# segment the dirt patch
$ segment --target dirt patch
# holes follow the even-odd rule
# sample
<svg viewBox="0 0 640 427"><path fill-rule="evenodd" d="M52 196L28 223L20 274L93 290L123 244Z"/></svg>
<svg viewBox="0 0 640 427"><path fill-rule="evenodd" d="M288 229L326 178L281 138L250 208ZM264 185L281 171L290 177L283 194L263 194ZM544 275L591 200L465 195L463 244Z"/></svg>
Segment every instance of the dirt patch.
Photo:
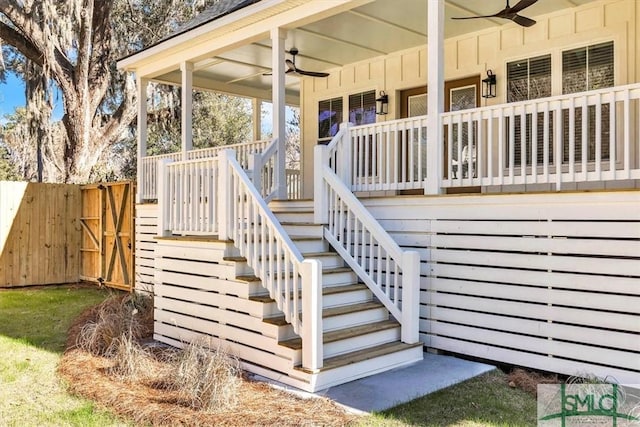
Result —
<svg viewBox="0 0 640 427"><path fill-rule="evenodd" d="M75 346L77 337L84 325L96 318L98 310L98 306L86 310L78 317L69 331L66 351L59 365L58 372L68 382L70 391L93 400L117 414L138 423L157 425L220 426L255 426L270 425L287 426L308 425L339 426L352 424L357 418L346 414L344 410L328 399L321 398L303 399L286 392L277 390L266 384L243 378L239 390L239 403L232 411L220 412L204 412L191 408L176 392L166 388L161 378L154 379L149 377L142 380L132 381L120 380L109 374L114 362L108 358L93 355ZM161 354L157 354L156 363L160 364L162 359ZM151 338L149 333L142 340L147 341Z"/></svg>

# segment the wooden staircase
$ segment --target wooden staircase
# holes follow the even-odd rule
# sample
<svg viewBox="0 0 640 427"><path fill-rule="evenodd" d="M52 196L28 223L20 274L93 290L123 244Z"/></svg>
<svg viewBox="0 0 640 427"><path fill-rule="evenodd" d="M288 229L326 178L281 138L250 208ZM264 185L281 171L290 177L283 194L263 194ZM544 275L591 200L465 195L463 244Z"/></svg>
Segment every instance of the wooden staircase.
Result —
<svg viewBox="0 0 640 427"><path fill-rule="evenodd" d="M360 282L357 276L331 248L323 236L323 225L313 224L313 209L311 201L279 201L270 203L270 207L305 259L316 259L322 263L322 287L323 300L322 320L324 363L319 372L308 372L301 367L302 342L300 337L285 332L280 334L279 345L295 351L294 369L312 375L310 389L318 390L421 360L423 351L421 343L409 345L400 341L401 327L397 320L392 317L382 303L376 300L368 287ZM275 301L266 294L250 296L251 301L258 301L269 306L266 312L276 312ZM265 318L264 322L287 329L284 314Z"/></svg>

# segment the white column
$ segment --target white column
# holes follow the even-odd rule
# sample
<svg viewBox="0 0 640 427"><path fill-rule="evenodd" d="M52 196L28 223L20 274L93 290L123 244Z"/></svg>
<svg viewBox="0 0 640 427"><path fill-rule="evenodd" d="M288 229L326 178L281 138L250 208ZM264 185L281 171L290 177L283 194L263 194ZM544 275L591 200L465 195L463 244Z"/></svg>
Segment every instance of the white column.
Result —
<svg viewBox="0 0 640 427"><path fill-rule="evenodd" d="M182 62L181 65L181 107L181 141L182 161L187 160L187 153L192 150L193 145L192 140L192 136L193 132L192 128L193 92L193 86L192 82L193 76L193 64L189 62Z"/></svg>
<svg viewBox="0 0 640 427"><path fill-rule="evenodd" d="M253 124L253 141L257 141L261 140L261 112L262 100L257 98L253 98L252 102Z"/></svg>
<svg viewBox="0 0 640 427"><path fill-rule="evenodd" d="M425 189L425 194L437 194L441 192L441 183L443 168L443 136L440 124L440 116L444 111L444 50L443 46L444 38L444 0L429 0L428 4L427 55L428 110L427 133L427 183Z"/></svg>
<svg viewBox="0 0 640 427"><path fill-rule="evenodd" d="M147 100L148 96L147 92L148 84L148 80L138 76L136 77L138 94L137 131L137 184L136 203L143 203L144 190L148 187L147 180L152 178L145 173L143 166L143 159L147 154L147 140L148 136L147 113Z"/></svg>
<svg viewBox="0 0 640 427"><path fill-rule="evenodd" d="M276 173L276 185L277 189L276 196L277 199L285 199L287 194L286 187L286 169L285 118L285 47L286 31L280 28L276 28L271 31L272 49L272 94L273 116L273 137L278 139L278 145Z"/></svg>

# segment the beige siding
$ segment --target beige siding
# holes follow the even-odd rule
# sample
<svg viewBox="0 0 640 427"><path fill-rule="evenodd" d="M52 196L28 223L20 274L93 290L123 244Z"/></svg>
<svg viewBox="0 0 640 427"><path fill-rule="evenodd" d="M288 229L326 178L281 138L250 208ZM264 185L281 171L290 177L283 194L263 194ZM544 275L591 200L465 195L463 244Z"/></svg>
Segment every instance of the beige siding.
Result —
<svg viewBox="0 0 640 427"><path fill-rule="evenodd" d="M615 84L620 85L640 81L640 57L637 53L638 35L637 22L640 22L640 3L635 0L605 0L580 7L561 10L552 14L535 17L539 24L526 29L513 24L508 24L498 27L445 40L445 74L448 80L476 75L484 76L487 69L492 69L498 77L498 96L487 105L504 103L506 83L505 77L506 63L515 60L545 54L552 54L553 84L553 95L561 94L560 68L562 51L568 49L606 41L614 40L616 61ZM397 118L399 114L399 91L426 85L427 75L426 44L408 50L345 66L331 71L331 76L326 79L305 79L302 84L303 132L304 197L312 197L313 149L317 139L318 101L343 95L345 103L345 115L343 120L347 119L347 95L367 90L386 91L390 96L389 116L378 116L379 121Z"/></svg>

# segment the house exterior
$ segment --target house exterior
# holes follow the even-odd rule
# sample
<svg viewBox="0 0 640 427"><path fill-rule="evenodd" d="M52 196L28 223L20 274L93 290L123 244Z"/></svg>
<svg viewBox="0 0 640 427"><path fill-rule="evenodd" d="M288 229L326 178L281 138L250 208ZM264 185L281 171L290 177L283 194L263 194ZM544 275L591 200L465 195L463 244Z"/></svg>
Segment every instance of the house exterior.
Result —
<svg viewBox="0 0 640 427"><path fill-rule="evenodd" d="M529 27L497 17L459 20L450 18L493 15L503 8L502 1L468 2L453 0L222 0L168 39L119 61L119 67L136 73L140 99L146 99L149 80L182 86L182 152L146 156L146 102L140 102L136 253L137 288L155 294L155 338L176 346L201 336L239 356L247 370L308 390L317 390L421 360L423 350L443 351L567 374L592 374L626 383L640 383L640 5L634 0L573 0L515 3L518 13L537 22ZM192 151L191 98L193 88L230 93L273 104L273 139ZM301 172L287 172L285 165L285 108L287 104L301 107ZM329 73L322 77L304 72Z"/></svg>

